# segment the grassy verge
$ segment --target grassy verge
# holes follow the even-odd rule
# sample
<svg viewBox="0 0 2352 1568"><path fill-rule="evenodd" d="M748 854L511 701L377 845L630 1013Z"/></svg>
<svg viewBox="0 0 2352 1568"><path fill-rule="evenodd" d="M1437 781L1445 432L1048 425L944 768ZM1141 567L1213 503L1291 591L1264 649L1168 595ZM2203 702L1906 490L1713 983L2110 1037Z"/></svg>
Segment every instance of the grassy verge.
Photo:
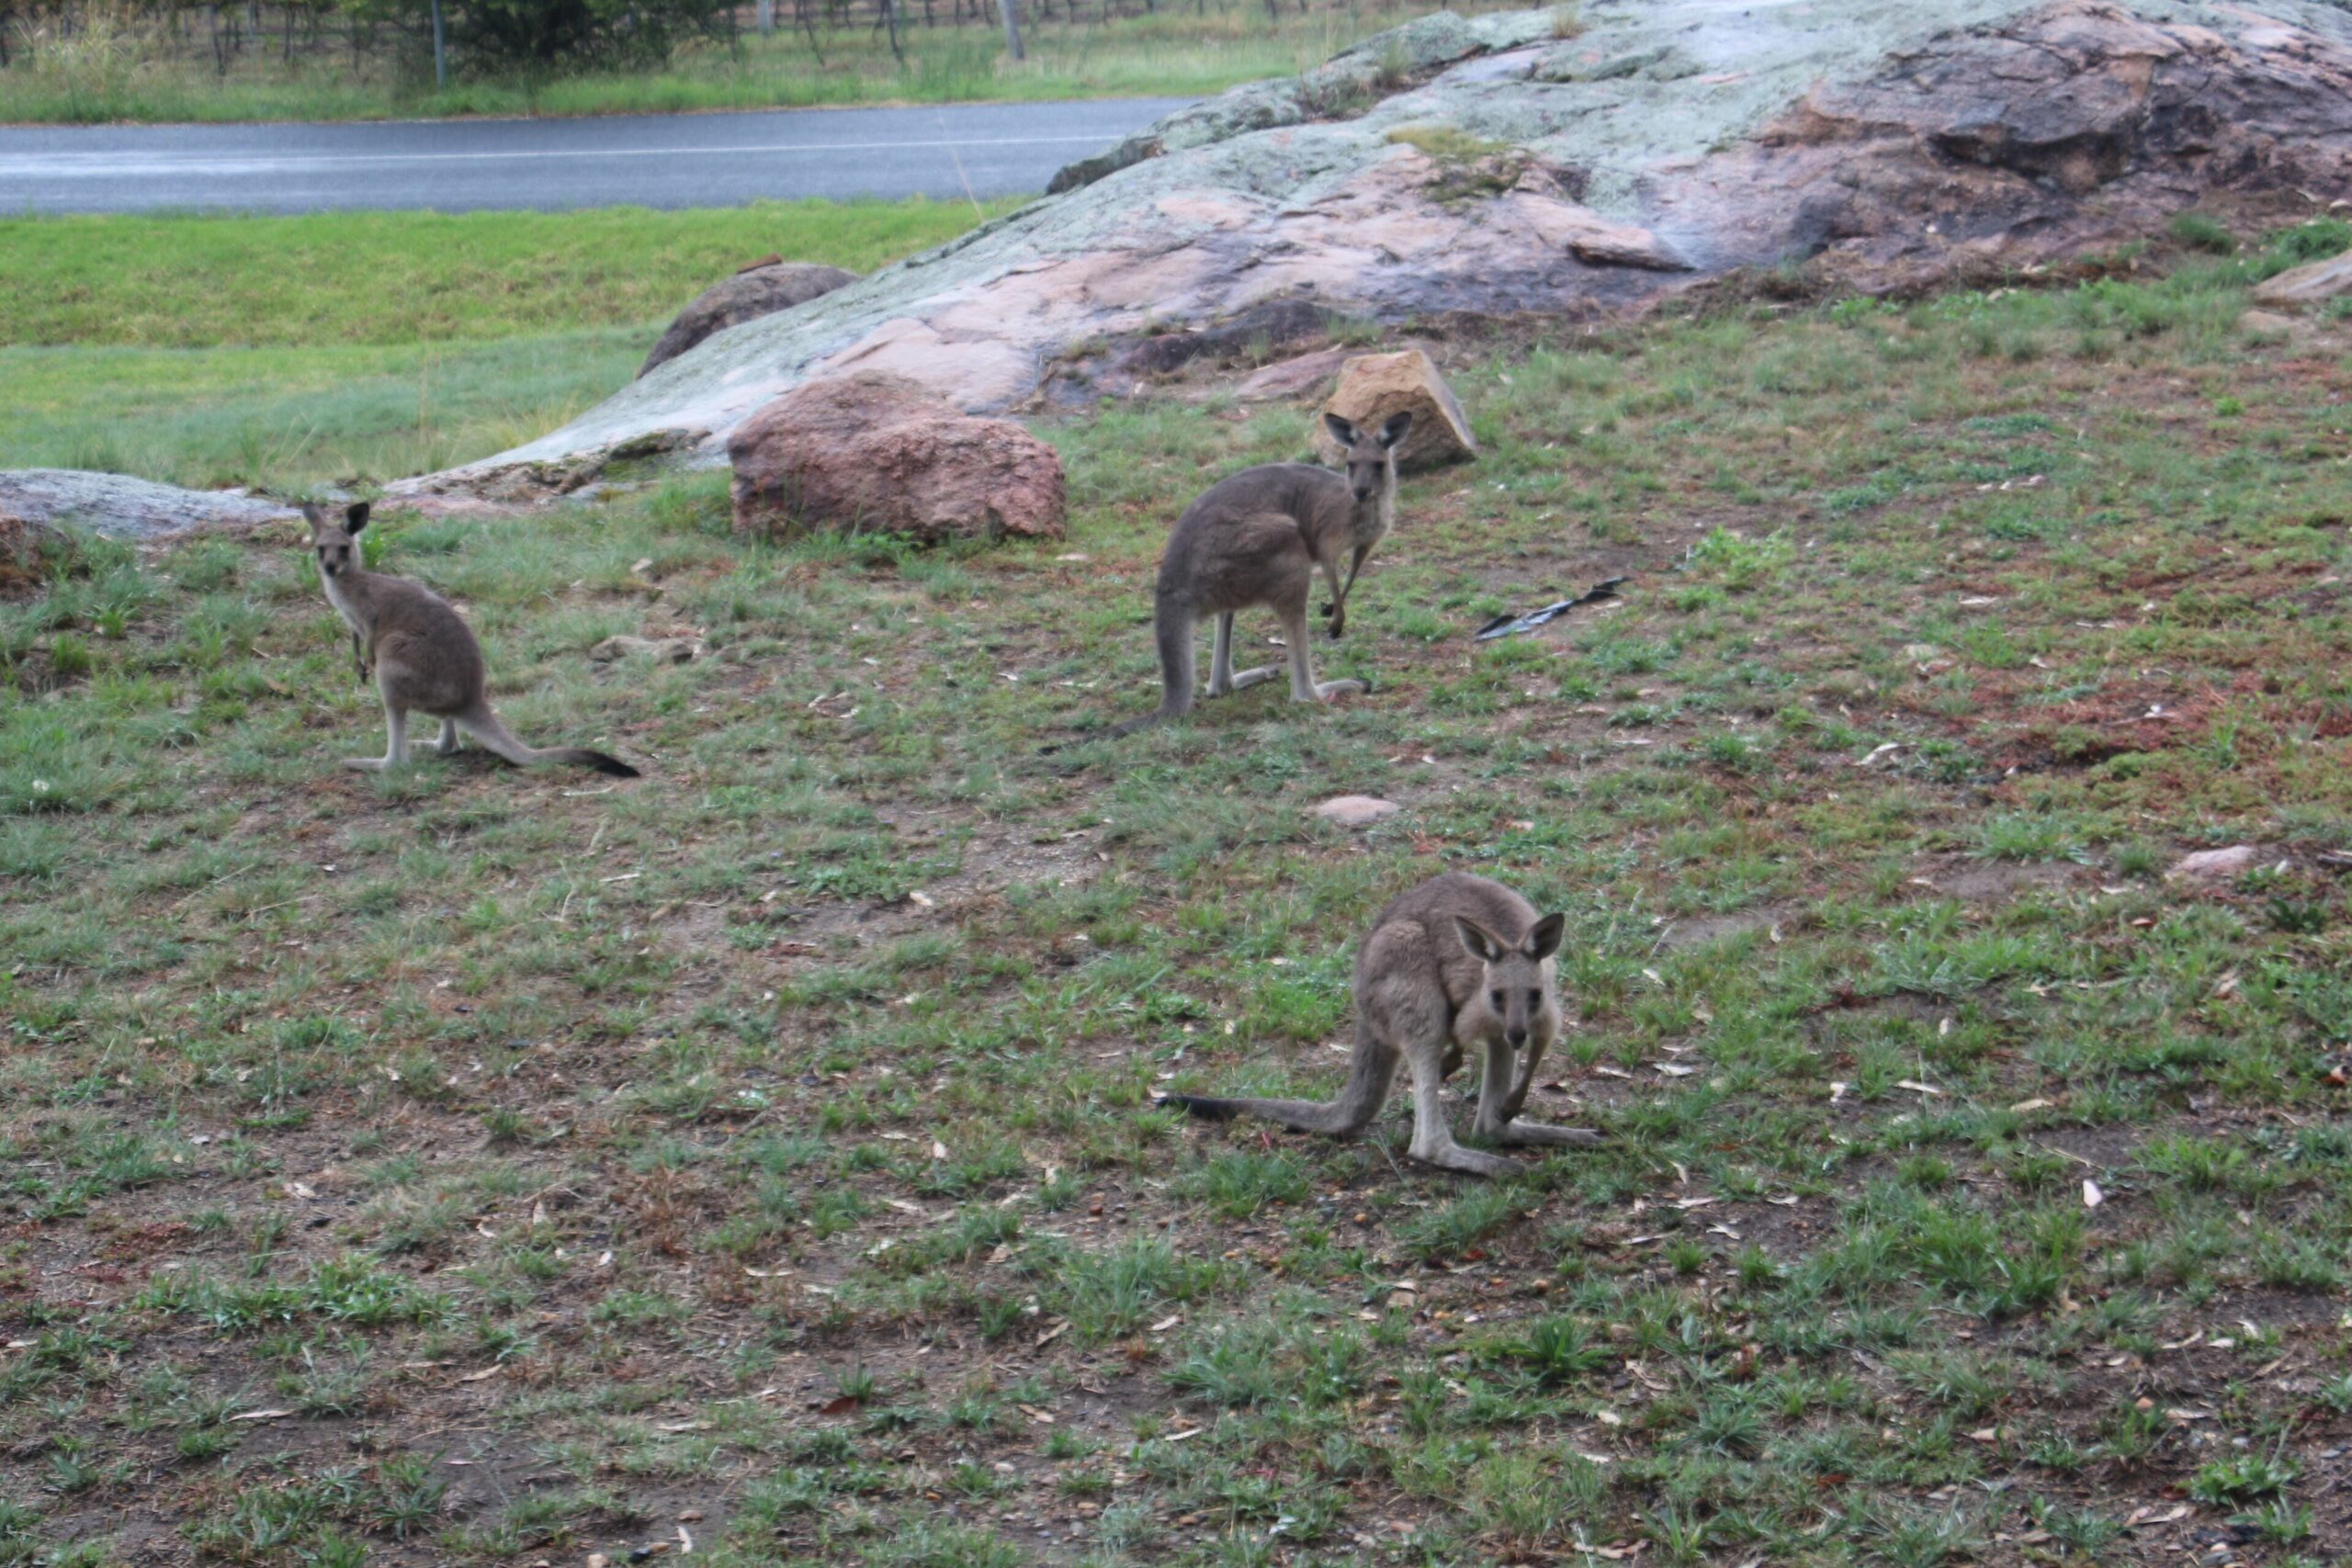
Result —
<svg viewBox="0 0 2352 1568"><path fill-rule="evenodd" d="M1223 5L1216 10L1170 7L1154 15L1096 22L1033 24L1026 61L1011 62L993 27L914 28L904 33L902 62L866 24L820 30L817 52L801 33L686 47L668 70L629 74L586 74L525 83L472 83L438 92L397 84L385 74L249 58L221 75L209 60L182 60L136 35L0 72L0 122L219 121L683 112L698 110L1210 94L1242 82L1297 73L1371 33L1421 13L1419 6L1378 3L1269 16L1257 6Z"/></svg>
<svg viewBox="0 0 2352 1568"><path fill-rule="evenodd" d="M1233 467L1302 450L1303 413L1143 402L1049 428L1072 479L1069 541L975 553L733 540L717 475L525 526L387 519L383 559L467 605L521 733L622 750L652 775L632 786L457 761L380 781L337 769L381 736L292 537L86 555L44 595L0 613L0 1176L14 1222L0 1241L0 1542L21 1561L492 1563L694 1544L711 1563L1416 1562L1883 1563L2335 1561L2350 1551L2352 914L2334 860L2352 826L2341 341L2243 333L2245 268L2217 263L2063 290L1712 318L1496 345L1454 374L1486 453L1474 468L1414 479L1330 671L1380 675L1375 696L1307 712L1253 690L1170 729L1040 761L1037 744L1148 704L1148 584L1173 503ZM1400 1106L1363 1142L1187 1124L1151 1107L1155 1089L1335 1086L1353 941L1384 898L1443 864L1481 867L1567 914L1574 1027L1539 1089L1540 1112L1611 1136L1485 1187L1398 1165ZM1468 627L1623 571L1624 603L1482 648ZM607 634L675 631L708 648L687 665L594 667L585 651ZM2239 880L2167 882L2178 854L2243 841L2261 852ZM1310 806L1357 790L1406 808L1357 835L1317 824Z"/></svg>
<svg viewBox="0 0 2352 1568"><path fill-rule="evenodd" d="M485 455L553 427L625 384L669 316L708 284L769 252L863 270L956 235L974 220L969 206L918 201L887 204L773 203L718 211L608 210L565 214L381 214L300 218L63 218L0 221L0 313L12 341L0 348L0 465L98 468L198 486L244 482L290 490L322 481L403 477Z"/></svg>

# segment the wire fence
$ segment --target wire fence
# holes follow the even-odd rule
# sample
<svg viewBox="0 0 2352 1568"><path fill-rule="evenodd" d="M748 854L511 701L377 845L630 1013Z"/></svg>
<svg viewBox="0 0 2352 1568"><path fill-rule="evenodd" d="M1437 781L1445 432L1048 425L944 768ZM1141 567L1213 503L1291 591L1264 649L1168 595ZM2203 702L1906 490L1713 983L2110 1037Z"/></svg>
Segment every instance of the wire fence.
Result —
<svg viewBox="0 0 2352 1568"><path fill-rule="evenodd" d="M0 69L23 62L49 51L132 48L145 57L210 62L220 73L259 62L340 64L357 69L431 49L429 0L288 0L285 3L138 4L124 0L73 0L54 5L0 0ZM964 28L1003 28L1000 0L755 0L752 4L712 6L696 14L687 33L732 46L748 38L789 31L806 34L814 46L821 35L863 28L895 39L903 31ZM1261 8L1272 17L1345 7L1341 0L1013 0L1023 28L1066 28L1167 13L1204 15ZM467 0L445 0L454 15Z"/></svg>

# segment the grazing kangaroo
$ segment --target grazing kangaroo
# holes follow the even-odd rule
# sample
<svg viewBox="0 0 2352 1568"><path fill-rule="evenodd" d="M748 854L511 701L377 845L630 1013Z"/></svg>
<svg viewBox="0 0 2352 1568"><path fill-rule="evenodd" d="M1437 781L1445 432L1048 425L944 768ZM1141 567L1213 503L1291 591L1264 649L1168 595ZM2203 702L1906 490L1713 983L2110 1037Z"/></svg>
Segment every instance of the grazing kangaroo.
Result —
<svg viewBox="0 0 2352 1568"><path fill-rule="evenodd" d="M384 705L389 746L383 758L346 759L345 766L372 770L392 769L406 762L406 715L413 709L442 720L435 751L446 756L458 750L459 732L516 766L553 762L583 765L616 777L639 777L638 770L603 752L582 748L533 749L514 737L494 715L486 694L484 664L478 640L449 604L417 582L364 570L356 539L368 524L369 502L350 505L339 524L311 504L303 507L326 596L351 631L360 680L374 676Z"/></svg>
<svg viewBox="0 0 2352 1568"><path fill-rule="evenodd" d="M1474 1131L1478 1137L1507 1145L1589 1147L1601 1140L1593 1131L1517 1122L1537 1068L1561 1025L1555 957L1565 916L1542 916L1527 899L1493 880L1453 872L1424 882L1384 908L1360 949L1354 970L1357 1041L1346 1086L1334 1102L1168 1095L1165 1100L1197 1115L1220 1120L1245 1113L1271 1118L1298 1130L1334 1134L1357 1134L1378 1114L1402 1058L1412 1068L1415 1111L1410 1156L1439 1168L1491 1177L1519 1170L1518 1161L1458 1146L1441 1106L1440 1086L1470 1050L1483 1049L1486 1060Z"/></svg>
<svg viewBox="0 0 2352 1568"><path fill-rule="evenodd" d="M1162 699L1155 713L1113 727L1102 739L1129 734L1188 713L1194 703L1197 623L1209 615L1217 618L1208 695L1216 698L1275 677L1282 667L1270 665L1237 671L1231 667L1235 612L1261 605L1272 607L1283 625L1294 702L1316 701L1370 689L1363 681L1316 682L1307 638L1307 606L1314 573L1322 570L1333 596L1325 612L1334 639L1344 630L1346 601L1361 566L1393 525L1396 483L1395 448L1410 428L1411 414L1400 412L1369 433L1337 414L1326 413L1327 426L1344 449L1344 473L1306 463L1267 464L1229 476L1204 491L1182 512L1170 535L1156 585L1154 626L1162 675Z"/></svg>

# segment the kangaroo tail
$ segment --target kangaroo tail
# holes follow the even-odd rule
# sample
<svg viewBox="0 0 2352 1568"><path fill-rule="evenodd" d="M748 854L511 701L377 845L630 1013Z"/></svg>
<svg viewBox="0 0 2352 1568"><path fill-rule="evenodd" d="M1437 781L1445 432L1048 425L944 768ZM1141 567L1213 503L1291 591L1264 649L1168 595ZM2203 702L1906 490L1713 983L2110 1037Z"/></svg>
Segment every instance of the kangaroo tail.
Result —
<svg viewBox="0 0 2352 1568"><path fill-rule="evenodd" d="M1204 1120L1223 1121L1248 1114L1272 1120L1297 1130L1328 1134L1353 1134L1371 1122L1386 1097L1400 1059L1397 1051L1361 1038L1351 1061L1350 1077L1339 1098L1329 1102L1276 1099L1239 1098L1231 1099L1178 1094L1162 1095L1159 1103L1179 1107Z"/></svg>
<svg viewBox="0 0 2352 1568"><path fill-rule="evenodd" d="M525 744L506 729L485 701L454 719L458 727L484 748L514 765L523 766L554 763L584 766L612 777L631 778L641 776L639 770L605 753L586 748L535 749Z"/></svg>
<svg viewBox="0 0 2352 1568"><path fill-rule="evenodd" d="M1196 671L1195 628L1198 618L1190 606L1163 598L1158 602L1155 617L1155 635L1161 669L1163 691L1160 705L1152 713L1114 725L1106 729L1042 748L1039 755L1049 755L1074 745L1117 739L1145 730L1188 713L1193 706Z"/></svg>

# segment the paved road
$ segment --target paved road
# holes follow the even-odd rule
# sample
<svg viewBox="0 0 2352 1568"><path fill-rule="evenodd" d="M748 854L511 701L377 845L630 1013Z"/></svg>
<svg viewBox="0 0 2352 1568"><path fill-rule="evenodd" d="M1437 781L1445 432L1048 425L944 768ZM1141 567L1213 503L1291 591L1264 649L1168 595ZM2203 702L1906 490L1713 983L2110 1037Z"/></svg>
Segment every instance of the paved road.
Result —
<svg viewBox="0 0 2352 1568"><path fill-rule="evenodd" d="M1061 164L1101 150L1189 100L1124 99L1087 102L732 113L666 117L276 125L0 128L0 213L220 209L277 213L368 209L563 209L630 203L658 208L733 206L755 197L991 197L1038 192Z"/></svg>

